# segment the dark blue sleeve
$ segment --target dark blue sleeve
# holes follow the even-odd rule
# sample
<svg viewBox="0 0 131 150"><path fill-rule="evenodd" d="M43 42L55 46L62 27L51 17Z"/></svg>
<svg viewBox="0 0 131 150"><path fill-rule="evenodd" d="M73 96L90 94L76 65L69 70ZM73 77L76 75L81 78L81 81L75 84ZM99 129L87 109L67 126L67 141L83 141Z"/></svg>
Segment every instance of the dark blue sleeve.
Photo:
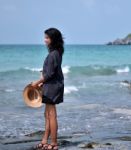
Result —
<svg viewBox="0 0 131 150"><path fill-rule="evenodd" d="M47 62L43 67L43 74L44 80L45 82L50 80L51 79L55 76L55 72L58 65L58 58L56 52L54 51L55 52L50 52L47 58Z"/></svg>

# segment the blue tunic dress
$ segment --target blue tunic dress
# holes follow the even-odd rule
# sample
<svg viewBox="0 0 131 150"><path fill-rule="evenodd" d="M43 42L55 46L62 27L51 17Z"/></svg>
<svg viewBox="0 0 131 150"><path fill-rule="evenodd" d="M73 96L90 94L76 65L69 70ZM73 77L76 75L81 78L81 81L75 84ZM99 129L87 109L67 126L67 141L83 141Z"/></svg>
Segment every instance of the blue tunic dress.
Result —
<svg viewBox="0 0 131 150"><path fill-rule="evenodd" d="M44 78L44 83L42 87L42 103L54 104L58 104L63 102L64 90L64 78L61 66L62 62L62 57L57 50L52 50L54 51L50 51L45 60L43 66L42 74Z"/></svg>

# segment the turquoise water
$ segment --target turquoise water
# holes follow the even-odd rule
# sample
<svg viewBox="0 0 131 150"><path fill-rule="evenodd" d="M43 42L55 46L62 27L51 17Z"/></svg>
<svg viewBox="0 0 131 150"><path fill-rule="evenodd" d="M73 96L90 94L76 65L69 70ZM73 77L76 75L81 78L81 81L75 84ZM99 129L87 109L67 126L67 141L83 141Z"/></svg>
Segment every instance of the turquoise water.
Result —
<svg viewBox="0 0 131 150"><path fill-rule="evenodd" d="M96 46L90 45L68 45L67 47L66 45L65 53L63 61L63 65L76 66L80 66L99 65L116 66L129 65L130 65L131 51L131 46L112 46L94 45ZM13 46L7 45L9 46L0 46L0 61L3 65L0 66L0 70L2 71L9 70L15 70L21 68L29 67L36 68L40 68L47 53L46 47L45 47L41 45L11 45Z"/></svg>
<svg viewBox="0 0 131 150"><path fill-rule="evenodd" d="M58 106L59 126L59 134L65 134L77 131L89 131L93 133L94 137L105 138L131 134L131 89L121 84L121 81L126 80L131 80L131 46L121 46L87 45L66 45L62 66L65 79L64 102ZM33 109L26 106L23 101L22 93L25 86L32 81L37 80L40 76L39 70L41 70L44 60L47 54L47 49L42 45L1 45L0 48L0 117L0 134L1 138L8 136L18 136L42 129L44 121L43 118L44 107L37 109Z"/></svg>

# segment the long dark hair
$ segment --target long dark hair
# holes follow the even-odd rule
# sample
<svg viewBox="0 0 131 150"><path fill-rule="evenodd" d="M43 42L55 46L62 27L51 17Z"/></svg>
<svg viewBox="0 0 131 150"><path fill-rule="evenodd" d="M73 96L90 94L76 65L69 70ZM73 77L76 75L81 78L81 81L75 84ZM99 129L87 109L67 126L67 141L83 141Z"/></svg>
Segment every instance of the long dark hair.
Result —
<svg viewBox="0 0 131 150"><path fill-rule="evenodd" d="M63 55L64 51L64 41L61 33L58 29L54 28L50 28L46 30L45 31L44 33L48 35L51 40L51 43L48 47L49 51L56 50L58 50L61 55Z"/></svg>

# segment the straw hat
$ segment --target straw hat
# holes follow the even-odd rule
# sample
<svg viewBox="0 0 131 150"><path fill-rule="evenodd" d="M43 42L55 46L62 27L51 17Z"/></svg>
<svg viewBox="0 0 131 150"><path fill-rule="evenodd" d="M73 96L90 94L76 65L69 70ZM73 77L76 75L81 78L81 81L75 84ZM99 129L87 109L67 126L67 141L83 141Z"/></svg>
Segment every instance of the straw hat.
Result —
<svg viewBox="0 0 131 150"><path fill-rule="evenodd" d="M41 87L37 86L39 87L34 87L30 85L32 84L28 84L24 89L23 93L23 97L25 102L28 106L38 108L36 107L41 107L43 105L42 102L42 92Z"/></svg>

